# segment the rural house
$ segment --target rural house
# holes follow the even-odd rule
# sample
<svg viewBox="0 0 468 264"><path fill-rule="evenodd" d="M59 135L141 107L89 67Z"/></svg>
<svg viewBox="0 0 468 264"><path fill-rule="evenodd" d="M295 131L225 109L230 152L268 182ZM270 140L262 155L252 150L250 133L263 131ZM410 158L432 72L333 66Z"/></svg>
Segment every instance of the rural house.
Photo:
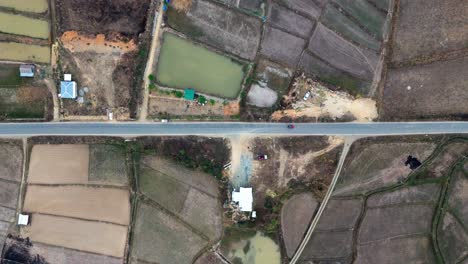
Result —
<svg viewBox="0 0 468 264"><path fill-rule="evenodd" d="M61 81L60 88L61 92L59 96L62 98L69 99L75 99L77 96L77 86L76 82L72 81L72 79L71 74L65 74L64 77L64 81Z"/></svg>
<svg viewBox="0 0 468 264"><path fill-rule="evenodd" d="M34 77L35 67L35 65L31 64L21 64L19 68L20 73L20 77Z"/></svg>
<svg viewBox="0 0 468 264"><path fill-rule="evenodd" d="M241 212L251 212L252 210L253 199L252 188L246 188L240 187L239 192L233 191L232 194L232 201L238 204Z"/></svg>

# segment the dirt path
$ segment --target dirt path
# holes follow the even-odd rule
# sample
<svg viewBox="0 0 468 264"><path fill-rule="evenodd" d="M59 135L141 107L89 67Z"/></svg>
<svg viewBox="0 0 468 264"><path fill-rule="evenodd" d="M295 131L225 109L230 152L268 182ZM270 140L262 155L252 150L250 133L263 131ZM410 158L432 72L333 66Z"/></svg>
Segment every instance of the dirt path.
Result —
<svg viewBox="0 0 468 264"><path fill-rule="evenodd" d="M48 79L44 79L44 81L47 86L49 91L52 95L53 101L53 121L56 122L60 121L60 103L58 98L57 89L53 83L49 80Z"/></svg>
<svg viewBox="0 0 468 264"><path fill-rule="evenodd" d="M143 102L140 110L139 121L145 121L148 115L149 93L148 84L149 86L149 79L148 77L153 71L155 52L159 45L162 20L163 16L163 4L161 4L157 12L158 17L156 22L153 26L153 35L149 54L145 70L143 77L143 81L144 95Z"/></svg>

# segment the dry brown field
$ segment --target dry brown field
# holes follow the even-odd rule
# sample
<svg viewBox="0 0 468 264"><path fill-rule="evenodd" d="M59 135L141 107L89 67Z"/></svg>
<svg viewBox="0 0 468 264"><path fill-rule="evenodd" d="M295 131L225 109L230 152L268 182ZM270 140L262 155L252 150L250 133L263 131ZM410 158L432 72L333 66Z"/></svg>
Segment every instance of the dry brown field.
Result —
<svg viewBox="0 0 468 264"><path fill-rule="evenodd" d="M124 225L128 225L130 221L130 195L128 191L124 189L102 188L79 186L40 186L28 185L23 210L28 212L39 213L71 217L108 222Z"/></svg>
<svg viewBox="0 0 468 264"><path fill-rule="evenodd" d="M34 241L40 242L52 245L75 249L83 251L107 255L121 258L123 257L127 239L127 227L125 226L103 223L75 219L63 217L37 214L33 214L31 219L30 234L30 238Z"/></svg>
<svg viewBox="0 0 468 264"><path fill-rule="evenodd" d="M75 145L63 144L61 145L35 145L32 149L29 167L28 183L43 184L56 184L79 183L87 183L88 179L89 163L89 145Z"/></svg>

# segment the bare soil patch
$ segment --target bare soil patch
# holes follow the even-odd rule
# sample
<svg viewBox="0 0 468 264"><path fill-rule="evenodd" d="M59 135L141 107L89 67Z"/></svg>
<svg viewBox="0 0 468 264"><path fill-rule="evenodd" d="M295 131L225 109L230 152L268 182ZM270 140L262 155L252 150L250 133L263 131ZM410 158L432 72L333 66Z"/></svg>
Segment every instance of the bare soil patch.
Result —
<svg viewBox="0 0 468 264"><path fill-rule="evenodd" d="M312 193L302 193L293 196L284 203L281 210L281 231L284 243L288 257L292 257L303 238L309 224L318 206L318 203Z"/></svg>
<svg viewBox="0 0 468 264"><path fill-rule="evenodd" d="M81 31L90 34L96 34L118 32L133 37L144 31L150 0L137 1L129 0L100 0L85 4L81 1L77 0L57 0L58 20L58 24L62 33L66 31L73 30Z"/></svg>
<svg viewBox="0 0 468 264"><path fill-rule="evenodd" d="M124 225L128 225L130 221L130 195L128 191L123 189L100 188L77 186L39 186L29 185L27 189L24 205L24 210L29 212L38 213L42 213L93 220L109 222Z"/></svg>
<svg viewBox="0 0 468 264"><path fill-rule="evenodd" d="M437 54L464 49L468 42L468 36L467 34L468 22L465 17L468 17L468 7L466 4L456 0L447 0L443 1L433 0L401 0L398 12L398 17L394 34L393 52L393 56L392 60L397 63L419 58L423 58Z"/></svg>
<svg viewBox="0 0 468 264"><path fill-rule="evenodd" d="M121 258L123 257L126 244L127 232L127 227L118 225L95 222L62 217L37 214L33 214L30 227L27 232L31 239L35 241L52 245L75 249L94 253L107 255Z"/></svg>
<svg viewBox="0 0 468 264"><path fill-rule="evenodd" d="M89 145L74 145L62 144L60 145L37 145L33 146L31 154L29 166L28 183L46 184L86 183L88 181L89 159Z"/></svg>
<svg viewBox="0 0 468 264"><path fill-rule="evenodd" d="M468 57L463 57L452 60L435 62L430 64L405 67L396 69L390 69L387 74L383 96L383 103L381 111L381 115L384 120L412 120L424 118L451 118L464 119L468 113L468 105L465 103L468 98L467 81L464 76L468 76Z"/></svg>
<svg viewBox="0 0 468 264"><path fill-rule="evenodd" d="M356 262L359 263L371 264L376 263L388 264L397 263L425 263L429 264L433 263L437 263L434 255L432 252L432 244L430 238L426 236L418 236L414 237L404 238L389 239L358 246L357 257Z"/></svg>

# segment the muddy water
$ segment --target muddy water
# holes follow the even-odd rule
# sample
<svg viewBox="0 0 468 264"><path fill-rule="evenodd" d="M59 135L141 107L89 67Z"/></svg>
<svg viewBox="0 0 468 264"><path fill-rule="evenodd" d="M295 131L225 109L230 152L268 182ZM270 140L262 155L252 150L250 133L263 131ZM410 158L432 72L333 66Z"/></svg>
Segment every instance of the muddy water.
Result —
<svg viewBox="0 0 468 264"><path fill-rule="evenodd" d="M48 5L47 0L0 0L0 6L10 8L12 8L19 11L31 12L36 13L41 13L45 12L48 8Z"/></svg>
<svg viewBox="0 0 468 264"><path fill-rule="evenodd" d="M240 241L236 243L233 243L227 257L236 263L251 264L258 264L262 263L275 264L280 264L281 258L280 251L278 246L270 237L264 236L261 232L257 232L254 236L246 240Z"/></svg>
<svg viewBox="0 0 468 264"><path fill-rule="evenodd" d="M2 12L0 12L0 32L11 34L21 35L36 38L47 39L49 36L49 26L48 22L44 20L34 19L20 15L16 15Z"/></svg>
<svg viewBox="0 0 468 264"><path fill-rule="evenodd" d="M50 49L48 46L28 45L19 43L7 42L0 42L0 59L6 60L34 62L50 63Z"/></svg>
<svg viewBox="0 0 468 264"><path fill-rule="evenodd" d="M169 33L165 33L156 73L157 79L159 82L167 86L179 88L186 88L190 87L199 92L231 99L236 98L240 90L244 75L242 64L234 61L229 58L192 43L175 35Z"/></svg>

